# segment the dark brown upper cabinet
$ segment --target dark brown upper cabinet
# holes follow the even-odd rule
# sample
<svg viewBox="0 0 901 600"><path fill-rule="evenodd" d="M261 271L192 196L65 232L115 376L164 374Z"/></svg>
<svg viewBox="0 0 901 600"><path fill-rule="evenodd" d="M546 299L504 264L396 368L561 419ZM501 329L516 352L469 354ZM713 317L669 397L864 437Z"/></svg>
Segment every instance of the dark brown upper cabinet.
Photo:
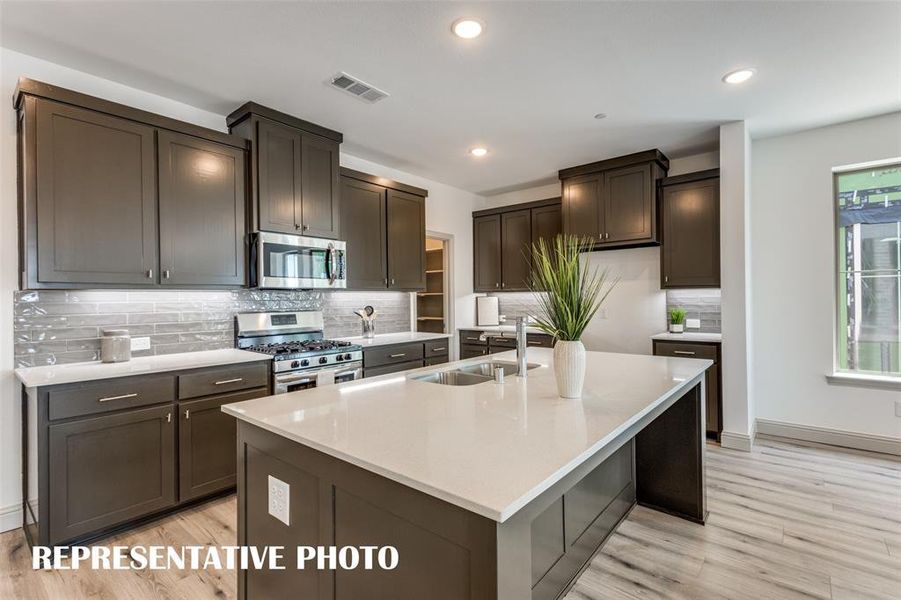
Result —
<svg viewBox="0 0 901 600"><path fill-rule="evenodd" d="M561 205L559 197L545 200L477 211L473 212L473 284L475 292L510 291L528 291L531 272L531 246L540 239L551 240L561 232Z"/></svg>
<svg viewBox="0 0 901 600"><path fill-rule="evenodd" d="M341 223L339 177L339 146L343 139L342 134L249 101L226 118L231 132L252 141L251 179L253 227L260 230L335 239L342 238Z"/></svg>
<svg viewBox="0 0 901 600"><path fill-rule="evenodd" d="M559 174L563 188L562 207L563 221L562 226L565 233L591 237L594 241L594 250L655 245L659 244L657 198L658 180L665 177L670 161L658 150L651 150L561 170Z"/></svg>
<svg viewBox="0 0 901 600"><path fill-rule="evenodd" d="M240 286L245 284L245 157L244 151L181 134L160 131L158 136L159 173L160 273L162 284L176 286L189 285Z"/></svg>
<svg viewBox="0 0 901 600"><path fill-rule="evenodd" d="M384 187L349 177L341 176L341 196L342 216L341 227L346 243L346 260L347 288L357 290L371 290L386 289L388 282L386 191Z"/></svg>
<svg viewBox="0 0 901 600"><path fill-rule="evenodd" d="M403 291L423 291L426 285L425 220L425 201L427 190L378 177L350 169L341 168L341 206L340 222L347 249L347 289L362 290L389 289Z"/></svg>
<svg viewBox="0 0 901 600"><path fill-rule="evenodd" d="M720 288L720 228L719 169L699 172L667 178L661 181L662 240L661 259L661 288Z"/></svg>
<svg viewBox="0 0 901 600"><path fill-rule="evenodd" d="M179 285L183 287L239 286L244 284L244 240L246 140L25 78L20 79L13 102L18 112L18 147L21 286L25 289Z"/></svg>
<svg viewBox="0 0 901 600"><path fill-rule="evenodd" d="M501 217L502 230L501 234L502 246L501 254L502 262L502 274L501 289L506 291L523 290L528 290L531 268L531 235L532 229L530 208L503 213Z"/></svg>

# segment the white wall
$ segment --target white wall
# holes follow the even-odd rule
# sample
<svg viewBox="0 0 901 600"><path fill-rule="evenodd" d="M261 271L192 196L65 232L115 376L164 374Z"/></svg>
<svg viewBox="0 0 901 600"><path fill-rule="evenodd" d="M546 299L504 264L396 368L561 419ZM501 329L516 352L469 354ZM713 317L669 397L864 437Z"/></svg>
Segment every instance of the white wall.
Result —
<svg viewBox="0 0 901 600"><path fill-rule="evenodd" d="M894 415L894 401L901 400L901 392L829 385L824 376L832 372L835 293L835 233L833 215L832 167L901 156L901 112L752 142L752 224L753 334L754 386L758 418L769 420L901 439L901 418Z"/></svg>
<svg viewBox="0 0 901 600"><path fill-rule="evenodd" d="M670 167L668 171L668 176L673 176L700 171L717 168L720 161L719 150L712 151L670 159Z"/></svg>
<svg viewBox="0 0 901 600"><path fill-rule="evenodd" d="M0 97L3 101L0 122L0 532L20 525L20 411L19 388L13 374L13 293L18 287L17 262L16 113L11 106L11 100L18 77L25 76L225 132L225 117L159 96L12 51L0 48ZM427 228L455 235L455 284L456 326L470 326L474 321L474 303L472 291L471 234L471 211L480 206L483 199L473 194L346 155L341 156L344 165L428 189L430 194L427 204Z"/></svg>

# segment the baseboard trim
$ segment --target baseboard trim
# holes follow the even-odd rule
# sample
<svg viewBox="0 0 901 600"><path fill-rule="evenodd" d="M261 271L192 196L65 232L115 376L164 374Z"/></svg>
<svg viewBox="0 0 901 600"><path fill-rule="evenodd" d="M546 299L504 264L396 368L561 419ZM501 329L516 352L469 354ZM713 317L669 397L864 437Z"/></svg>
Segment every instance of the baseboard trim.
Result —
<svg viewBox="0 0 901 600"><path fill-rule="evenodd" d="M750 452L751 450L753 438L752 435L736 432L722 431L720 438L720 443L722 447L741 451Z"/></svg>
<svg viewBox="0 0 901 600"><path fill-rule="evenodd" d="M22 515L22 507L20 503L17 504L0 507L0 532L5 532L20 528L23 522Z"/></svg>
<svg viewBox="0 0 901 600"><path fill-rule="evenodd" d="M760 436L784 439L791 439L842 447L901 456L901 439L883 436L789 423L762 419L757 419L757 430Z"/></svg>

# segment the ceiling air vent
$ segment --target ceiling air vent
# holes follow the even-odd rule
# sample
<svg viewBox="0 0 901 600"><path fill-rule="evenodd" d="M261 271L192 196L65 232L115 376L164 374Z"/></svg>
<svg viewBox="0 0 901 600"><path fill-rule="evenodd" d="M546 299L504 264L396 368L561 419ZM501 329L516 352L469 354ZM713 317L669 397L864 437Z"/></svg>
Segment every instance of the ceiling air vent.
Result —
<svg viewBox="0 0 901 600"><path fill-rule="evenodd" d="M362 81L341 71L329 80L330 85L355 97L369 103L374 103L389 96L388 93Z"/></svg>

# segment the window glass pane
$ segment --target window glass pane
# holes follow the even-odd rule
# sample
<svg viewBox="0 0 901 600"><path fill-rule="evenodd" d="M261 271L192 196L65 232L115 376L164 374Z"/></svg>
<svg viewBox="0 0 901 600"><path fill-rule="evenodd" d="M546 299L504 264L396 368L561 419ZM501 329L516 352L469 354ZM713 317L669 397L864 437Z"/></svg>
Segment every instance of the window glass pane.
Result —
<svg viewBox="0 0 901 600"><path fill-rule="evenodd" d="M839 271L837 356L840 369L901 375L901 163L878 168L839 175L837 179L838 231L838 267Z"/></svg>

